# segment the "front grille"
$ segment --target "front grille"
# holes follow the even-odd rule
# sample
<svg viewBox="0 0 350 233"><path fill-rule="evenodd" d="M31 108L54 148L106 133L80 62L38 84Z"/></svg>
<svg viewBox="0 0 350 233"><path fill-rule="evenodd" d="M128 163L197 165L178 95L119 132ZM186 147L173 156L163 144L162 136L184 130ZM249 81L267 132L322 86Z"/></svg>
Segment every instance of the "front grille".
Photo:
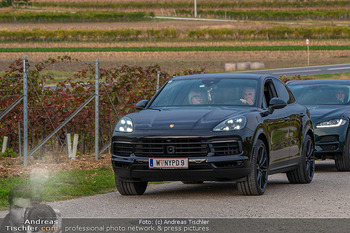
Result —
<svg viewBox="0 0 350 233"><path fill-rule="evenodd" d="M316 139L316 142L332 142L337 141L339 140L339 136L337 135L327 135L325 136L321 136Z"/></svg>
<svg viewBox="0 0 350 233"><path fill-rule="evenodd" d="M113 141L113 154L126 157L132 155L143 157L155 157L159 156L170 157L192 157L215 156L221 156L239 154L242 149L241 143L239 140L230 138L214 139L209 140L201 138L145 138L137 141L118 140Z"/></svg>
<svg viewBox="0 0 350 233"><path fill-rule="evenodd" d="M166 155L171 157L176 156L196 157L200 156L204 156L208 154L208 148L203 139L185 139L177 138L175 139L144 139L140 142L136 142L134 153L137 156L149 156Z"/></svg>

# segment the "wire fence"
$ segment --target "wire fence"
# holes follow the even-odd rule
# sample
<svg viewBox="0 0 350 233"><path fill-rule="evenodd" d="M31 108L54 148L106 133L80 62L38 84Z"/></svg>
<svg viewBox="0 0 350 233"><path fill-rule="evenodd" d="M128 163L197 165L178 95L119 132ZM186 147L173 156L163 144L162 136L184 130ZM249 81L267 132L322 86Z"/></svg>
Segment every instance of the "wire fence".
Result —
<svg viewBox="0 0 350 233"><path fill-rule="evenodd" d="M95 158L98 159L99 154L109 147L113 130L120 116L135 110L134 105L138 100L151 97L155 93L157 85L156 79L162 75L157 66L143 68L135 66L120 66L109 69L101 68L99 61L91 62L83 62L66 57L60 57L56 59L50 59L36 63L25 62L25 58L17 60L8 65L8 68L0 73L0 143L3 147L0 156L24 156L24 162L27 166L28 156L43 157L48 153L65 153L72 150L68 146L72 143L70 135L77 134L79 138L76 148L77 154L95 154ZM171 76L163 72L162 77L162 83ZM7 61L0 61L1 65Z"/></svg>

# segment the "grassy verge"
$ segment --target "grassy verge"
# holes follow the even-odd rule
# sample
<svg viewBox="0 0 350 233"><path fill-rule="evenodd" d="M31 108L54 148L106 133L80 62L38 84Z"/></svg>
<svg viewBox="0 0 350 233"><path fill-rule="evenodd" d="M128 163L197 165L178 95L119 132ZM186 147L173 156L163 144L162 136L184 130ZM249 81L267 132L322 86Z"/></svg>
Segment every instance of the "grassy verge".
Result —
<svg viewBox="0 0 350 233"><path fill-rule="evenodd" d="M13 53L22 52L167 52L206 51L291 51L306 50L306 46L191 46L189 47L70 47L62 48L64 47L52 48L0 48L0 52L15 52ZM350 45L341 45L335 46L329 45L331 46L310 46L310 50L350 50Z"/></svg>
<svg viewBox="0 0 350 233"><path fill-rule="evenodd" d="M314 78L319 79L341 79L345 78L350 79L350 72L343 72L343 73L327 74L314 75Z"/></svg>
<svg viewBox="0 0 350 233"><path fill-rule="evenodd" d="M8 205L8 194L11 189L16 185L22 184L25 183L25 179L17 177L10 177L5 179L1 178L0 181L0 210L6 210L6 209Z"/></svg>
<svg viewBox="0 0 350 233"><path fill-rule="evenodd" d="M103 169L63 171L56 173L52 173L47 181L43 191L43 202L50 201L64 200L78 197L110 192L115 190L114 174L111 168L101 168ZM27 175L22 177L11 177L0 180L0 210L6 210L8 204L7 200L9 191L15 186L21 184L30 184L29 178Z"/></svg>
<svg viewBox="0 0 350 233"><path fill-rule="evenodd" d="M326 74L310 75L301 75L302 80L303 79L305 78L322 79L350 79L350 72L344 72L340 73ZM292 77L286 77L289 78L294 78Z"/></svg>

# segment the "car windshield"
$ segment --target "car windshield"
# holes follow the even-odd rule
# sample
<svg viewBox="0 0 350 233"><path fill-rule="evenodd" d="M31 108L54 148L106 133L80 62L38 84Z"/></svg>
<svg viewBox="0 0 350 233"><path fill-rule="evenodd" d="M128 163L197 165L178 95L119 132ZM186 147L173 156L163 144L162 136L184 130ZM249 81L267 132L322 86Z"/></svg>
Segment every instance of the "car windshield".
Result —
<svg viewBox="0 0 350 233"><path fill-rule="evenodd" d="M243 79L216 78L212 79L192 79L170 80L162 90L153 102L150 107L190 106L201 106L205 105L209 106L236 105L242 105L251 106L255 105L256 99L257 84L259 83L254 79Z"/></svg>
<svg viewBox="0 0 350 233"><path fill-rule="evenodd" d="M299 104L308 105L335 105L337 104L341 105L348 104L349 100L350 86L346 85L322 84L312 84L310 85L290 85L289 88L293 93L296 99Z"/></svg>

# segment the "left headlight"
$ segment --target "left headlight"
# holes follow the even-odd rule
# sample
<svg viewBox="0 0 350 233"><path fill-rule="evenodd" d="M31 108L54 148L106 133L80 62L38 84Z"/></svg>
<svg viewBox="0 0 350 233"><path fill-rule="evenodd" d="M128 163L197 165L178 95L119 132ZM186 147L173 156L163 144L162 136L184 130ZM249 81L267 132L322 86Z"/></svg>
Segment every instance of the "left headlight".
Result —
<svg viewBox="0 0 350 233"><path fill-rule="evenodd" d="M243 129L246 125L247 120L246 117L242 116L236 116L238 117L233 117L226 120L222 122L215 127L214 127L213 131L227 131L238 130Z"/></svg>
<svg viewBox="0 0 350 233"><path fill-rule="evenodd" d="M131 119L127 117L122 117L124 118L120 119L116 126L116 131L121 132L129 133L133 132L134 128L133 130L133 123Z"/></svg>
<svg viewBox="0 0 350 233"><path fill-rule="evenodd" d="M318 123L316 126L316 128L321 128L338 127L346 124L347 121L344 119L334 119L332 120L326 121Z"/></svg>

